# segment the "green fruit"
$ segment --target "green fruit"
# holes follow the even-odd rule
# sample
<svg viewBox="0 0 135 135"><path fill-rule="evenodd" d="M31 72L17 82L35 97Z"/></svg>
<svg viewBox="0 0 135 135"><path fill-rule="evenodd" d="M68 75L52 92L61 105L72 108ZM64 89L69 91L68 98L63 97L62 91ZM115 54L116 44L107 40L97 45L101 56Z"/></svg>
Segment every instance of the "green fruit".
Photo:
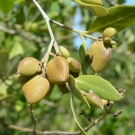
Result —
<svg viewBox="0 0 135 135"><path fill-rule="evenodd" d="M91 91L89 93L85 93L84 95L87 100L90 104L91 105L99 107L103 109L104 104L103 103L101 98L97 95Z"/></svg>
<svg viewBox="0 0 135 135"><path fill-rule="evenodd" d="M100 0L82 0L82 2L89 4L101 5L102 3L102 1Z"/></svg>
<svg viewBox="0 0 135 135"><path fill-rule="evenodd" d="M60 85L58 85L58 86L62 93L62 94L66 94L70 92L69 85L68 87L68 82L65 83Z"/></svg>
<svg viewBox="0 0 135 135"><path fill-rule="evenodd" d="M33 75L38 72L39 66L39 61L36 59L32 57L27 57L22 60L20 62L18 66L18 68L17 73L18 73L25 76L29 76Z"/></svg>
<svg viewBox="0 0 135 135"><path fill-rule="evenodd" d="M68 58L70 55L69 51L64 47L63 46L59 46L61 47L59 48L61 53L63 54L61 55L65 58Z"/></svg>
<svg viewBox="0 0 135 135"><path fill-rule="evenodd" d="M69 66L69 68L71 71L76 73L80 71L81 67L80 63L75 59L71 57L68 57L67 59Z"/></svg>
<svg viewBox="0 0 135 135"><path fill-rule="evenodd" d="M22 88L22 91L28 103L32 104L37 102L41 100L48 92L50 88L50 84L48 80L45 78L39 75L36 76L24 84Z"/></svg>
<svg viewBox="0 0 135 135"><path fill-rule="evenodd" d="M69 75L69 68L67 60L63 57L59 56L57 56L55 57L47 63L46 70L46 75L48 80L53 84L61 84L65 83L68 79Z"/></svg>
<svg viewBox="0 0 135 135"><path fill-rule="evenodd" d="M110 27L106 28L103 32L103 37L105 37L112 38L117 32L117 30L115 28Z"/></svg>
<svg viewBox="0 0 135 135"><path fill-rule="evenodd" d="M90 63L90 67L97 73L101 71L106 65L109 61L111 57L111 50L110 48L106 48L104 45L103 41L96 41L89 47L88 52L88 56L87 54L89 65Z"/></svg>

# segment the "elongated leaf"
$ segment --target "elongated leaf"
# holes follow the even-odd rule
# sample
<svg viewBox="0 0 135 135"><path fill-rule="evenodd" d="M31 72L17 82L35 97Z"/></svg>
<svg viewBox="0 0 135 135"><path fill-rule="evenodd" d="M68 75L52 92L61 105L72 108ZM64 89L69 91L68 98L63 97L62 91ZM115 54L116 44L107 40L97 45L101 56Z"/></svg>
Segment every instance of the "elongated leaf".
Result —
<svg viewBox="0 0 135 135"><path fill-rule="evenodd" d="M1 10L6 14L10 12L10 10L12 10L14 2L14 0L0 0L0 10Z"/></svg>
<svg viewBox="0 0 135 135"><path fill-rule="evenodd" d="M16 56L19 55L23 55L24 53L24 51L22 45L18 42L16 42L13 47L10 53L10 59L11 59Z"/></svg>
<svg viewBox="0 0 135 135"><path fill-rule="evenodd" d="M90 27L89 31L85 32L88 34L90 34L94 32L103 32L104 29L108 27L112 27L116 29L117 29L118 32L135 23L135 6L123 5L118 5L120 6L115 6L108 9L109 14L103 17L97 17L93 22Z"/></svg>
<svg viewBox="0 0 135 135"><path fill-rule="evenodd" d="M81 76L75 79L76 85L78 88L87 92L90 90L91 90L99 96L104 99L114 101L120 100L122 97L119 93L109 82L98 76L94 75L84 75L82 76Z"/></svg>
<svg viewBox="0 0 135 135"><path fill-rule="evenodd" d="M85 131L83 129L78 122L76 115L74 104L74 99L73 98L75 97L72 97L70 102L70 106L73 114L74 119L78 127L82 133L83 135L87 135Z"/></svg>
<svg viewBox="0 0 135 135"><path fill-rule="evenodd" d="M0 50L0 76L3 75L4 75L6 66L9 58L9 54L6 50L2 50L1 52Z"/></svg>
<svg viewBox="0 0 135 135"><path fill-rule="evenodd" d="M83 42L79 49L79 54L81 65L82 74L85 74L83 75L87 74L86 67L86 46L84 42Z"/></svg>
<svg viewBox="0 0 135 135"><path fill-rule="evenodd" d="M6 74L8 77L8 75L17 73L17 69L19 62L22 58L22 56L20 55L16 55L16 56L12 58L12 59L8 61L6 68Z"/></svg>
<svg viewBox="0 0 135 135"><path fill-rule="evenodd" d="M73 95L78 99L84 103L90 108L90 106L86 99L84 97L80 90L79 91L78 87L76 87L75 81L73 76L71 74L69 77L69 87Z"/></svg>
<svg viewBox="0 0 135 135"><path fill-rule="evenodd" d="M76 2L76 3L81 5L82 6L86 7L91 11L93 15L98 17L105 16L109 13L108 12L107 9L102 6L98 5L91 4L87 4L79 0L71 0L75 2Z"/></svg>

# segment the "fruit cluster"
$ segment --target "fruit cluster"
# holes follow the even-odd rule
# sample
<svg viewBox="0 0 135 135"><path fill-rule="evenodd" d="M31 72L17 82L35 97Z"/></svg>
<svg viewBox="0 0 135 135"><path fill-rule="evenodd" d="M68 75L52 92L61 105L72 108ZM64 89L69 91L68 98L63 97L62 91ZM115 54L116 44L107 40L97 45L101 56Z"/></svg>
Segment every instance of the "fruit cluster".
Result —
<svg viewBox="0 0 135 135"><path fill-rule="evenodd" d="M19 66L18 64L18 69L17 73L21 74L20 75L20 82L23 83L22 90L23 93L28 103L32 104L37 102L44 98L49 98L52 92L54 85L57 85L63 94L69 93L70 92L69 83L69 74L70 74L74 77L78 77L81 70L81 66L80 64L75 58L71 57L69 52L65 47L61 46L59 47L60 53L56 55L49 61L44 65L44 61L40 61L32 57L27 57L20 61ZM110 60L111 54L111 43L112 39L110 38L116 34L116 30L115 29L110 27L110 28L105 29L103 33L103 36L98 38L98 40L96 41L89 47L87 55L88 61L90 66L96 73L102 70L108 62ZM82 91L81 92L85 98L90 104L103 108L104 103L100 97L91 91L87 93Z"/></svg>
<svg viewBox="0 0 135 135"><path fill-rule="evenodd" d="M111 27L107 28L103 31L103 36L99 37L97 41L96 41L89 47L87 56L89 63L90 67L97 73L101 71L106 65L109 61L111 57L111 49L113 44L115 44L115 41L112 40L112 38L117 32L117 30Z"/></svg>
<svg viewBox="0 0 135 135"><path fill-rule="evenodd" d="M80 71L81 67L80 63L75 59L71 57L69 52L65 47L61 46L60 45L60 49L61 55L57 55L49 61L45 67L42 66L41 62L36 59L32 57L27 57L20 61L19 66L18 64L18 69L17 73L20 74L20 83L23 83L22 90L23 93L28 103L32 104L37 102L44 98L49 98L53 89L54 84L58 85L59 88L63 94L67 93L71 92L70 91L67 84L69 76L69 72L71 71L76 73ZM45 75L42 74L45 73ZM44 71L43 73L41 72Z"/></svg>

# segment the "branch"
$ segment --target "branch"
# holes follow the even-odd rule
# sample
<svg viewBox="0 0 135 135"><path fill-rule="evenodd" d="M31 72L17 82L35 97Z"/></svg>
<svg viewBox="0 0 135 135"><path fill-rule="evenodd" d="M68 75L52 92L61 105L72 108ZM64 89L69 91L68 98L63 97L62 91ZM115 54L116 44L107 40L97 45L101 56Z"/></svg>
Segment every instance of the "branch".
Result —
<svg viewBox="0 0 135 135"><path fill-rule="evenodd" d="M51 28L49 20L50 20L46 13L43 11L41 7L36 0L32 0L35 4L41 13L45 21L48 28L49 33L52 41L53 39L54 41L54 46L56 53L59 53L59 47L57 43Z"/></svg>
<svg viewBox="0 0 135 135"><path fill-rule="evenodd" d="M35 130L35 133L41 135L81 135L81 132L79 131L74 132L60 131L43 131ZM5 123L4 117L1 121L2 121L2 126L6 128L17 130L21 132L32 133L33 131L33 129L20 127L15 125L12 125ZM113 104L111 104L109 108L105 108L106 111L105 114L103 114L100 118L93 121L91 122L94 122L83 129L86 131L87 131L95 125L96 125L102 120L109 114L110 114L110 112L113 106Z"/></svg>
<svg viewBox="0 0 135 135"><path fill-rule="evenodd" d="M17 34L19 33L15 30L9 29L3 26L0 26L0 31L2 31L6 33L13 34Z"/></svg>

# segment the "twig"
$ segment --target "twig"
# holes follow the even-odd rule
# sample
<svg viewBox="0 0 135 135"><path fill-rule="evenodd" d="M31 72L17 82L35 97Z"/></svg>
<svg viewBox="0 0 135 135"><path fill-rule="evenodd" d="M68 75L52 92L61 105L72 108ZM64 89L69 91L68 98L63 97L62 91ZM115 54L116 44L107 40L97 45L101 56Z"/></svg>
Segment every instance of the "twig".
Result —
<svg viewBox="0 0 135 135"><path fill-rule="evenodd" d="M2 31L6 33L13 34L17 34L19 33L15 30L9 29L3 26L0 26L0 31Z"/></svg>
<svg viewBox="0 0 135 135"><path fill-rule="evenodd" d="M113 105L109 105L111 106L107 109L106 107L106 113L100 117L100 118L96 120L90 125L83 129L86 131L87 131L95 125L97 124L109 114L110 114L111 108L112 110Z"/></svg>
<svg viewBox="0 0 135 135"><path fill-rule="evenodd" d="M36 135L36 127L37 121L35 116L33 112L32 106L33 105L29 104L29 107L31 115L33 120L34 126L33 131L33 135Z"/></svg>
<svg viewBox="0 0 135 135"><path fill-rule="evenodd" d="M93 40L97 40L97 38L84 33L83 32L72 28L64 25L65 24L62 24L54 20L52 20L50 19L49 21L61 27L61 28L65 28L78 34L81 35L85 36L92 39Z"/></svg>
<svg viewBox="0 0 135 135"><path fill-rule="evenodd" d="M54 41L54 46L56 53L59 53L59 47L56 40L55 39L54 35L51 28L49 20L50 20L46 13L43 11L41 7L36 0L32 0L35 4L41 13L45 21L48 28L49 33L52 41L53 39Z"/></svg>
<svg viewBox="0 0 135 135"><path fill-rule="evenodd" d="M41 63L43 63L43 67L42 70L43 68L42 73L44 77L45 75L45 70L49 57L49 56L51 52L52 46L54 45L55 41L53 38L50 43L46 53L44 57L42 58Z"/></svg>

